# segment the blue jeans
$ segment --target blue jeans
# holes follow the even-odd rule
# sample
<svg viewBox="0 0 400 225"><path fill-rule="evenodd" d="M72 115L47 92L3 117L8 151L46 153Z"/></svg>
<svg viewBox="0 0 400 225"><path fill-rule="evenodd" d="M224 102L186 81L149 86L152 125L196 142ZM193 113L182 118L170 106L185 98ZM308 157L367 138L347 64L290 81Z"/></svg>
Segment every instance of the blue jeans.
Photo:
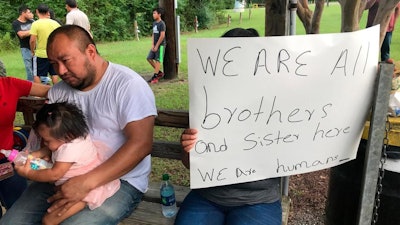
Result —
<svg viewBox="0 0 400 225"><path fill-rule="evenodd" d="M181 205L175 220L175 225L188 225L186 224L195 225L281 225L282 221L282 211L280 201L272 202L274 203L267 203L252 205L247 205L232 207L221 206L209 201L193 191L191 191Z"/></svg>
<svg viewBox="0 0 400 225"><path fill-rule="evenodd" d="M25 48L21 48L21 52L23 60L25 67L27 80L34 82L33 81L32 61L32 57L30 49Z"/></svg>
<svg viewBox="0 0 400 225"><path fill-rule="evenodd" d="M381 61L383 62L389 59L390 57L390 47L392 36L392 32L386 32L381 48Z"/></svg>
<svg viewBox="0 0 400 225"><path fill-rule="evenodd" d="M3 206L7 209L9 209L14 203L22 194L27 187L27 181L25 178L20 176L15 172L13 176L8 178L1 181L0 182L0 200Z"/></svg>
<svg viewBox="0 0 400 225"><path fill-rule="evenodd" d="M78 213L64 221L61 225L116 225L123 219L129 216L137 206L141 200L143 194L127 182L121 180L121 187L113 196L109 198L99 207L93 210L91 210L87 207ZM0 225L41 225L42 218L50 204L45 200L49 197L54 194L54 184L34 182L28 188L21 197L6 213L0 221Z"/></svg>

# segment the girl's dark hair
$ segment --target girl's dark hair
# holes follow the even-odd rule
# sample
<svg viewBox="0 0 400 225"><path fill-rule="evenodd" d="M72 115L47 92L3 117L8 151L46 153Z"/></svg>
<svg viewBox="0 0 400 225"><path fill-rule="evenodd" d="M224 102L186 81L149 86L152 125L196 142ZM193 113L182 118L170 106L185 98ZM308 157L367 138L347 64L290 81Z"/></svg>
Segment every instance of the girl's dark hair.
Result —
<svg viewBox="0 0 400 225"><path fill-rule="evenodd" d="M233 28L222 35L221 37L259 37L259 33L253 28L243 29L245 28Z"/></svg>
<svg viewBox="0 0 400 225"><path fill-rule="evenodd" d="M89 129L87 124L86 119L81 109L80 109L75 105L70 103L64 102L58 102L60 103L46 104L37 112L36 116L36 120L32 126L36 133L39 126L44 125L50 128L50 133L54 138L69 142L75 139L80 137L84 138L89 134Z"/></svg>

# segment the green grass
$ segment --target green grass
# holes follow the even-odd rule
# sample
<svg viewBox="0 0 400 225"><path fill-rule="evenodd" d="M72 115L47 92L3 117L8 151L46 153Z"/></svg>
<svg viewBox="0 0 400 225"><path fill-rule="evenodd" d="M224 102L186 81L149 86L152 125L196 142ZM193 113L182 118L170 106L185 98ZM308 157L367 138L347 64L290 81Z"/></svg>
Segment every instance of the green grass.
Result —
<svg viewBox="0 0 400 225"><path fill-rule="evenodd" d="M249 19L249 9L242 13L242 20L239 19L240 14L228 9L225 13L231 15L232 19L229 28L226 23L207 30L202 30L197 33L191 32L181 34L181 54L182 58L179 67L179 71L177 79L161 82L156 85L150 85L156 97L156 103L158 108L167 109L188 109L189 105L187 76L187 63L186 44L188 38L195 38L218 37L231 28L238 27L248 28L252 27L258 30L260 35L264 35L265 12L264 8L251 9L251 16ZM140 41L133 40L129 41L102 43L98 43L98 48L101 55L105 58L110 61L128 66L140 74L148 76L152 74L152 69L146 60L146 57L151 45L151 41L149 37L140 37ZM165 160L153 159L153 171L151 179L158 181L162 173L167 172L171 174L173 182L184 185L188 185L188 173L181 164L173 160ZM321 22L321 33L340 33L341 13L340 5L331 3L329 7L325 7ZM7 69L8 75L21 78L25 78L25 71L19 49L11 52L4 52L0 53L0 58L5 64ZM396 61L400 61L400 23L399 21L393 34L391 49L391 55ZM155 128L155 139L159 139L178 140L181 130L177 129L172 130ZM299 35L305 33L302 24L297 17L296 28L296 33ZM367 12L365 12L359 27L364 29ZM15 123L22 123L22 118L19 114Z"/></svg>

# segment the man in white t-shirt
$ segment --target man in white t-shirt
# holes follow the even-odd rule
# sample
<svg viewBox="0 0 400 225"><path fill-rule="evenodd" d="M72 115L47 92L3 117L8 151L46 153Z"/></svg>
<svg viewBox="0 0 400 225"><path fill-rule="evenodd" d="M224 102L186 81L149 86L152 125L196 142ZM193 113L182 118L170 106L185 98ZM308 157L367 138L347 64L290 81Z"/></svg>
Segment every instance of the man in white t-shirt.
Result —
<svg viewBox="0 0 400 225"><path fill-rule="evenodd" d="M86 30L77 25L66 25L56 29L49 37L47 47L48 58L63 81L54 85L48 95L50 103L61 101L73 102L80 107L86 116L92 139L105 143L113 152L109 159L96 168L85 174L71 178L55 190L53 184L33 182L1 220L0 224L41 224L41 219L46 212L51 213L58 209L68 209L77 202L82 200L92 189L119 178L121 182L120 189L99 207L93 210L86 208L63 222L63 225L88 224L116 224L134 211L148 187L148 181L151 168L150 154L152 149L154 121L157 114L154 95L147 82L138 74L127 67L109 62L102 58L98 53L94 42Z"/></svg>
<svg viewBox="0 0 400 225"><path fill-rule="evenodd" d="M88 18L86 14L79 9L78 10L78 6L76 0L66 0L66 9L68 13L67 12L66 19L66 24L77 25L82 27L88 31L91 35L92 37L90 23Z"/></svg>

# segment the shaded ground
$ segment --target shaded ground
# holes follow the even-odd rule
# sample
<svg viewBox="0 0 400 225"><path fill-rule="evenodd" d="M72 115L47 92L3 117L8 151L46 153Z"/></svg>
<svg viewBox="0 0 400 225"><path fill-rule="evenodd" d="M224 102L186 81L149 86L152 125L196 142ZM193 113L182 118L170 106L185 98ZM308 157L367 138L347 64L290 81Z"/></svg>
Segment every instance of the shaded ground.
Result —
<svg viewBox="0 0 400 225"><path fill-rule="evenodd" d="M291 201L291 207L290 209L288 225L325 225L325 203L327 198L327 194L329 181L329 169L326 170L324 170L303 174L290 176L289 181L289 194Z"/></svg>

